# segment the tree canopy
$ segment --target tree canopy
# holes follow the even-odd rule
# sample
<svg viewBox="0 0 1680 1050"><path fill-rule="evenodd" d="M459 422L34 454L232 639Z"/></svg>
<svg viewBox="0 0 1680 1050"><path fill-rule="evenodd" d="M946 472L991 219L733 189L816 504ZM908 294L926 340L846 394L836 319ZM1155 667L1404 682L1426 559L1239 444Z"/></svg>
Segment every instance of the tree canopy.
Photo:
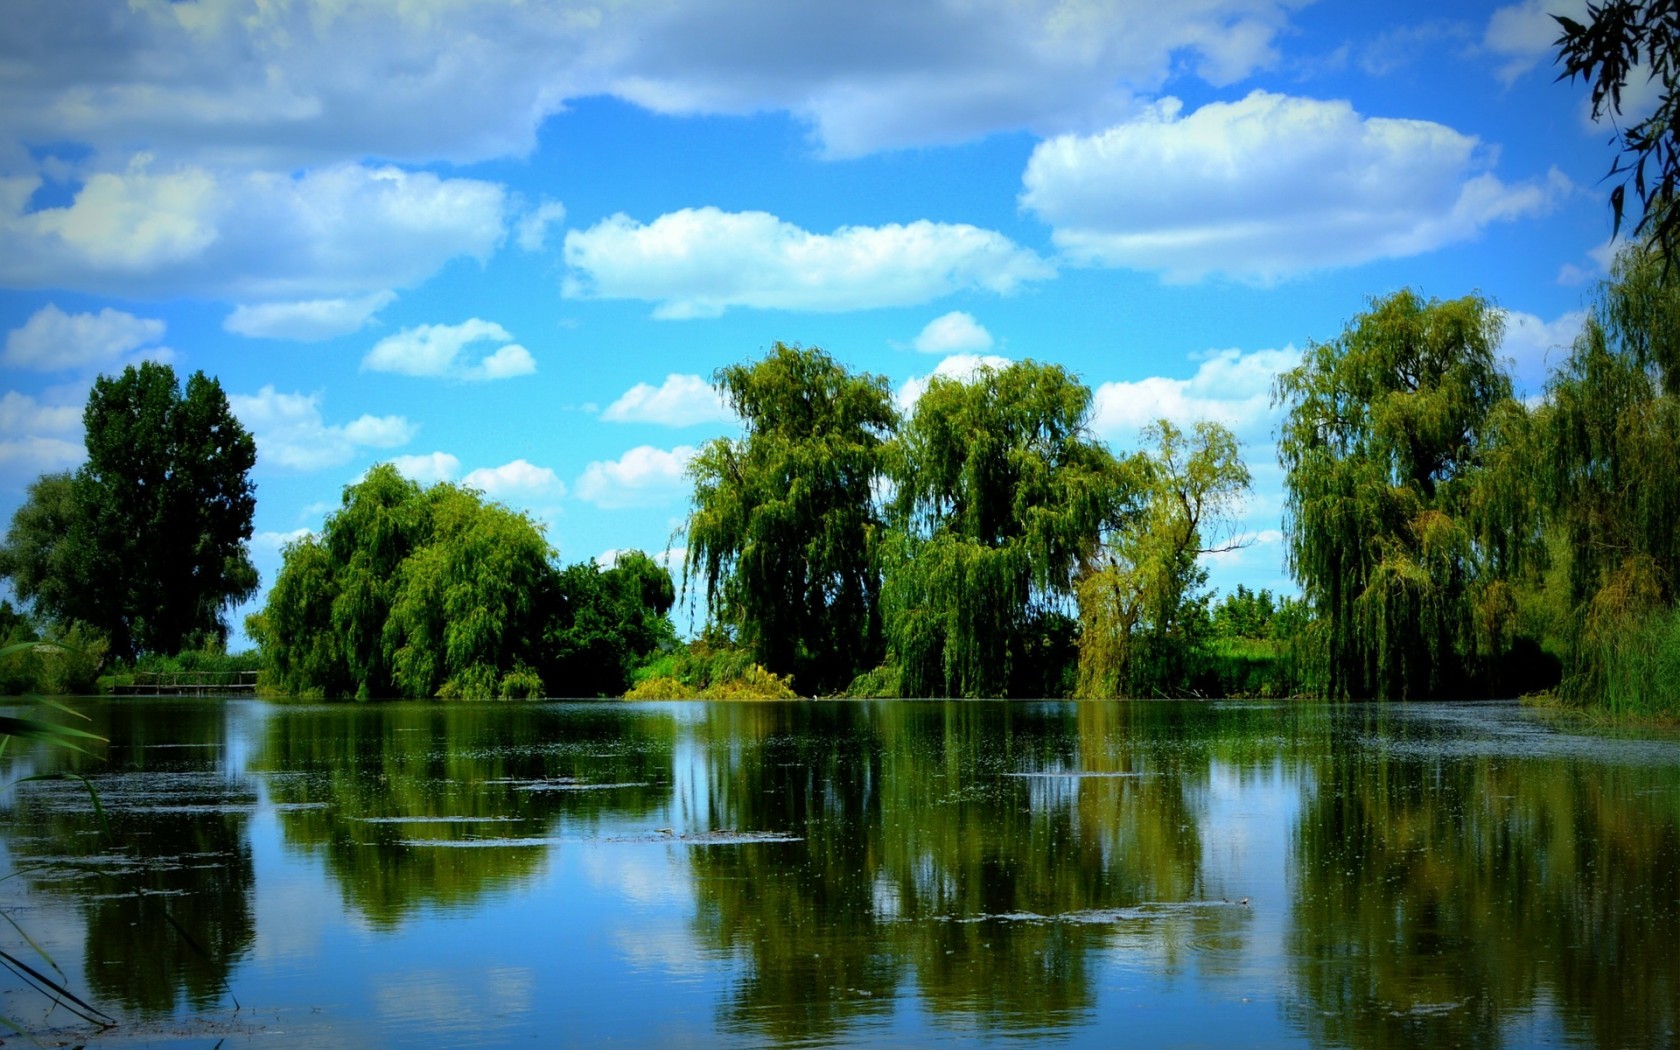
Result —
<svg viewBox="0 0 1680 1050"><path fill-rule="evenodd" d="M1252 480L1230 429L1204 420L1188 436L1164 418L1143 431L1146 449L1128 462L1144 497L1140 514L1123 528L1111 531L1096 564L1080 578L1077 588L1081 630L1079 642L1079 696L1096 697L1167 695L1189 679L1189 663L1205 613L1207 572L1199 563L1201 555L1233 549L1242 542L1234 535L1236 511Z"/></svg>
<svg viewBox="0 0 1680 1050"><path fill-rule="evenodd" d="M1475 628L1504 618L1511 606L1496 569L1501 537L1523 532L1507 519L1501 528L1481 528L1486 459L1502 418L1520 411L1496 354L1502 317L1487 301L1475 295L1445 302L1402 291L1375 301L1332 342L1310 344L1301 365L1279 376L1274 397L1287 410L1277 449L1287 474L1285 527L1289 564L1321 622L1331 695L1428 696L1463 679L1486 649Z"/></svg>
<svg viewBox="0 0 1680 1050"><path fill-rule="evenodd" d="M200 372L191 375L183 392L170 366L148 362L95 382L83 415L88 460L72 475L46 475L34 482L0 552L0 571L44 619L86 625L108 638L111 654L128 659L141 652L172 653L208 639L226 640L228 609L255 592L258 580L246 548L255 505L254 486L248 476L257 456L254 441L234 417L219 383Z"/></svg>
<svg viewBox="0 0 1680 1050"><path fill-rule="evenodd" d="M873 499L882 446L897 421L884 377L852 374L821 350L776 344L762 361L721 368L713 381L746 427L742 438L710 441L690 464L695 506L689 521L685 573L703 578L710 617L732 628L764 667L777 674L790 674L806 693L840 688L879 659L877 544L880 523Z"/></svg>
<svg viewBox="0 0 1680 1050"><path fill-rule="evenodd" d="M1028 652L1067 615L1076 573L1093 557L1103 530L1117 522L1130 493L1127 477L1114 457L1088 432L1091 392L1061 367L1024 361L999 369L983 368L970 382L935 376L899 433L887 461L892 486L891 515L897 534L885 570L883 613L888 644L904 695L1005 696L1014 692L1013 679L1034 662Z"/></svg>

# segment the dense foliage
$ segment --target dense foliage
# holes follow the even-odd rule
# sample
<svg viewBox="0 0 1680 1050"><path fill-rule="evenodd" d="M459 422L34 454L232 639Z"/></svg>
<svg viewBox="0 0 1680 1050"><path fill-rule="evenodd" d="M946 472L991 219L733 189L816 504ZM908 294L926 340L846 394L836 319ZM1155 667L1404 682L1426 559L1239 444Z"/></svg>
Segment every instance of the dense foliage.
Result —
<svg viewBox="0 0 1680 1050"><path fill-rule="evenodd" d="M838 688L879 658L878 577L874 570L879 521L873 498L882 445L896 420L884 377L853 375L820 350L777 345L762 361L720 369L715 383L746 427L742 439L715 439L702 449L689 468L695 483L695 509L689 521L686 571L704 579L710 615L733 628L759 664L778 674L794 676L806 691Z"/></svg>
<svg viewBox="0 0 1680 1050"><path fill-rule="evenodd" d="M899 670L901 696L1005 696L1043 689L1042 675L1032 673L1054 645L1077 574L1092 558L1104 529L1116 524L1131 493L1130 481L1110 452L1087 431L1091 392L1060 367L1028 362L982 371L969 383L937 376L929 384L894 443L888 461L892 487L891 517L896 529L885 569L883 613L890 655Z"/></svg>
<svg viewBox="0 0 1680 1050"><path fill-rule="evenodd" d="M1301 365L1279 376L1275 399L1287 410L1277 449L1286 472L1286 529L1289 564L1321 622L1328 690L1333 696L1432 696L1463 685L1506 642L1514 604L1503 578L1510 543L1525 534L1521 522L1498 519L1505 505L1486 497L1494 484L1487 460L1504 419L1520 415L1508 377L1494 355L1501 336L1501 314L1476 295L1442 303L1403 291L1372 303L1336 340L1309 345Z"/></svg>
<svg viewBox="0 0 1680 1050"><path fill-rule="evenodd" d="M1147 696L1180 694L1192 676L1192 661L1205 639L1207 573L1198 560L1205 554L1234 549L1235 515L1251 481L1233 434L1221 425L1204 421L1188 436L1165 419L1145 429L1144 440L1156 447L1134 457L1129 465L1139 479L1144 499L1141 513L1124 527L1111 532L1097 565L1079 580L1077 589L1080 617L1078 694L1085 697Z"/></svg>
<svg viewBox="0 0 1680 1050"><path fill-rule="evenodd" d="M1637 710L1675 706L1675 683L1680 682L1680 619L1675 613L1680 584L1680 394L1680 275L1668 273L1658 252L1642 244L1622 253L1567 361L1553 377L1534 422L1536 492L1552 529L1554 560L1560 563L1564 608L1562 630L1568 672L1563 689L1572 700L1596 699Z"/></svg>
<svg viewBox="0 0 1680 1050"><path fill-rule="evenodd" d="M485 501L475 491L444 483L423 489L386 464L345 490L342 507L328 518L321 533L290 544L265 608L247 623L269 659L269 687L288 694L365 699L383 697L507 698L563 694L621 693L635 663L671 638L666 613L673 599L670 575L647 556L634 551L605 572L590 564L559 571L540 528L524 515Z"/></svg>
<svg viewBox="0 0 1680 1050"><path fill-rule="evenodd" d="M254 441L234 417L218 381L195 372L182 391L170 366L148 362L95 382L83 415L88 460L73 474L45 475L34 482L0 549L0 572L43 620L63 625L80 624L108 639L112 655L127 659L143 652L171 652L227 637L226 611L255 592L258 580L246 548L255 505L254 487L248 476L257 456Z"/></svg>

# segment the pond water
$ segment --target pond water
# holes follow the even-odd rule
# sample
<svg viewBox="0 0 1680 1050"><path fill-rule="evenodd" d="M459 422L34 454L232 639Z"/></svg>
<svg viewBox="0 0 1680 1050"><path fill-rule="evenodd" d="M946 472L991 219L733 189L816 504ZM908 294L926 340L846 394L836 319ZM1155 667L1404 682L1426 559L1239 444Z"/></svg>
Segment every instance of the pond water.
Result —
<svg viewBox="0 0 1680 1050"><path fill-rule="evenodd" d="M0 875L0 907L63 967L69 986L124 1023L96 1035L0 972L0 1012L47 1041L158 1047L620 1045L934 1045L949 1044L1386 1046L1672 1046L1680 1036L1680 739L1580 732L1509 704L1379 706L944 702L299 706L252 702L80 701L110 745L91 757L25 749L8 754L0 799ZM17 782L19 777L61 767L87 774L109 815L103 832L78 781ZM27 960L33 953L8 925L0 946Z"/></svg>

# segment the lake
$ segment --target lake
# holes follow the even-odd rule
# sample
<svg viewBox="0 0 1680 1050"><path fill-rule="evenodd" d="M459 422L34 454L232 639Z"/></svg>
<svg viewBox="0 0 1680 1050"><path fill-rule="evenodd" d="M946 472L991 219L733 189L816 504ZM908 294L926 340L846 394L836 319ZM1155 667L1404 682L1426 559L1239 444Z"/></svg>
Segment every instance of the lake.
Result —
<svg viewBox="0 0 1680 1050"><path fill-rule="evenodd" d="M13 750L0 799L0 875L0 906L63 967L69 986L124 1023L99 1036L0 973L0 1011L48 1040L155 1047L726 1046L1120 1045L1385 1046L1672 1046L1680 1036L1680 737L1571 729L1514 704L1405 705L905 702L283 705L252 701L77 701L110 743L97 757ZM78 781L17 782L18 777L60 767L87 774L109 815L104 834ZM0 945L27 961L33 954L9 926Z"/></svg>

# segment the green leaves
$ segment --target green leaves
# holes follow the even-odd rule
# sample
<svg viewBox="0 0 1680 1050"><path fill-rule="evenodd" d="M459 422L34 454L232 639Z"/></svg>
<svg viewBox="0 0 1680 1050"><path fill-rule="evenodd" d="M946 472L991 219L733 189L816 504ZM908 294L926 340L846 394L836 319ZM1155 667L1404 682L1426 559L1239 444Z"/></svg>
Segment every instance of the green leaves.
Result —
<svg viewBox="0 0 1680 1050"><path fill-rule="evenodd" d="M259 581L246 549L256 498L248 475L256 459L255 444L233 415L218 382L196 372L182 393L169 366L148 362L94 382L84 414L88 461L73 475L45 475L31 485L28 502L16 514L0 556L0 570L42 616L66 625L81 621L109 638L113 654L124 659L142 652L174 653L207 637L226 637L225 610L253 594Z"/></svg>
<svg viewBox="0 0 1680 1050"><path fill-rule="evenodd" d="M1087 429L1091 392L1062 368L1027 361L998 370L984 368L970 382L933 378L887 455L888 474L894 490L890 513L897 534L887 550L883 612L889 652L901 669L902 695L1009 696L1039 621L1065 607L1073 592L1075 573L1093 556L1103 529L1118 520L1130 494L1124 470Z"/></svg>
<svg viewBox="0 0 1680 1050"><path fill-rule="evenodd" d="M366 699L389 696L487 698L507 693L539 693L544 634L554 606L553 553L538 527L522 514L483 501L476 492L443 483L425 491L385 463L345 491L342 509L329 517L319 538L307 538L286 548L283 567L261 615L248 624L271 660L270 685L289 694Z"/></svg>
<svg viewBox="0 0 1680 1050"><path fill-rule="evenodd" d="M822 351L777 344L763 361L720 369L715 382L747 428L739 440L718 439L703 447L689 468L695 483L695 508L689 520L686 572L704 579L710 615L735 628L758 662L775 674L792 674L801 690L824 691L841 688L879 658L878 583L875 548L881 524L873 502L883 442L897 422L884 377L853 375Z"/></svg>
<svg viewBox="0 0 1680 1050"><path fill-rule="evenodd" d="M1423 300L1408 290L1374 301L1334 342L1309 345L1301 365L1279 377L1273 398L1287 409L1279 437L1279 460L1287 472L1285 525L1289 563L1307 599L1325 621L1332 695L1427 696L1463 681L1489 654L1480 652L1477 639L1505 637L1507 631L1471 631L1479 595L1509 567L1509 545L1491 535L1522 536L1533 530L1520 499L1492 499L1500 487L1511 497L1510 474L1489 468L1498 435L1520 425L1521 407L1512 402L1510 381L1494 354L1501 335L1500 314L1477 295L1450 301Z"/></svg>

